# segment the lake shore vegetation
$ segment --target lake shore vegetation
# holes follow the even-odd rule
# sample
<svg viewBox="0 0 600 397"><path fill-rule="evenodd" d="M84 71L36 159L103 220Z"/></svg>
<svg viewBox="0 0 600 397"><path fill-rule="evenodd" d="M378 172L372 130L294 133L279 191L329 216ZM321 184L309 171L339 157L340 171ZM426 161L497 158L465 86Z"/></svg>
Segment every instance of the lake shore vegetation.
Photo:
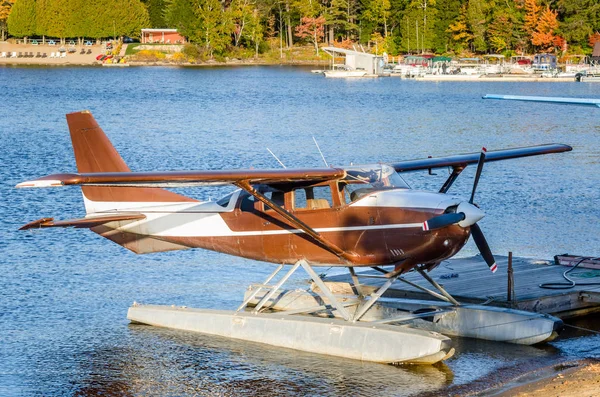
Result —
<svg viewBox="0 0 600 397"><path fill-rule="evenodd" d="M92 2L84 0L0 0L0 30L4 40L6 32L15 38L54 37L63 41L67 38L80 40L119 37L139 37L142 28L175 28L192 43L183 48L183 55L177 55L177 61L232 58L239 59L278 58L282 60L297 46L311 46L315 54L307 54L309 60L324 60L318 48L326 44L349 48L361 46L368 51L393 55L413 53L430 53L459 56L478 54L499 53L507 56L547 52L559 55L576 54L590 54L595 43L600 40L600 4L595 0L509 0L503 1L459 0L279 0L99 0Z"/></svg>

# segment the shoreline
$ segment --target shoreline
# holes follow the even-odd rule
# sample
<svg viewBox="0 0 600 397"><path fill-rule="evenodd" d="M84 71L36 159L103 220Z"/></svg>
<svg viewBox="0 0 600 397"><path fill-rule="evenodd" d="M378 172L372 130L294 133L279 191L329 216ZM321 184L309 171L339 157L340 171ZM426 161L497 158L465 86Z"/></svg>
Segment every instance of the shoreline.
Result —
<svg viewBox="0 0 600 397"><path fill-rule="evenodd" d="M0 41L0 55L5 55L0 57L0 66L81 66L86 67L104 65L101 61L96 60L97 56L105 53L102 45L95 44L90 46L72 45L48 45L14 44ZM129 61L125 64L132 66L155 66L188 67L257 66L328 66L330 61L308 60L298 59L292 60L258 59L251 58L249 59L234 59L222 62L211 60L200 63L180 63L164 61L151 61L147 62L135 61ZM58 54L62 46L64 56L52 58L51 53ZM17 56L24 53L29 54L28 56ZM123 49L120 54L125 54ZM69 48L72 52L68 52Z"/></svg>
<svg viewBox="0 0 600 397"><path fill-rule="evenodd" d="M518 377L507 383L484 391L485 395L497 397L527 396L536 397L544 397L552 395L564 397L591 397L600 394L600 360L588 359L583 360L570 361L528 372Z"/></svg>
<svg viewBox="0 0 600 397"><path fill-rule="evenodd" d="M600 389L600 359L586 358L588 359L575 359L555 362L528 370L520 367L500 368L495 371L469 383L452 386L443 391L446 396L459 396L463 397L472 396L503 397L546 397L550 396L571 397L598 397ZM425 397L439 396L439 391L424 394Z"/></svg>

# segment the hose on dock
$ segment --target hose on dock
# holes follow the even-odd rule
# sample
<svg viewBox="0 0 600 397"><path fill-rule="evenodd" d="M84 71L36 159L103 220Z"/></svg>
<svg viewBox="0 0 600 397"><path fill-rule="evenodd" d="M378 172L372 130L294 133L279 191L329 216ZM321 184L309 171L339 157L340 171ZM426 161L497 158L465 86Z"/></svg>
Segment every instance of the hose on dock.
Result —
<svg viewBox="0 0 600 397"><path fill-rule="evenodd" d="M567 283L543 283L539 285L540 288L557 290L558 289L569 289L575 287L576 285L583 286L593 286L591 285L599 286L600 282L588 283L577 283L568 277L567 274L574 270L584 261L590 259L596 260L600 259L600 258L590 258L584 257L578 261L575 265L563 273L563 277L569 282Z"/></svg>

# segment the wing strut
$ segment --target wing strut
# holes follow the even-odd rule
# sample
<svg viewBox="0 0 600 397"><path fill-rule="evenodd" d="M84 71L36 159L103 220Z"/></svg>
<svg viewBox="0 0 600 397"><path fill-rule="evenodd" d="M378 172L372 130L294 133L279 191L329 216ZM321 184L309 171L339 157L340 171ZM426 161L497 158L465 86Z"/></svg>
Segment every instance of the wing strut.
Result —
<svg viewBox="0 0 600 397"><path fill-rule="evenodd" d="M348 252L344 251L336 245L330 242L309 226L292 214L260 193L251 186L248 181L244 180L234 183L239 187L258 199L260 201L271 208L294 226L302 230L310 236L326 249L338 257L351 263L355 263L359 257L356 253Z"/></svg>
<svg viewBox="0 0 600 397"><path fill-rule="evenodd" d="M446 193L455 181L462 171L466 168L466 163L465 165L453 166L453 170L446 181L442 187L439 191L439 193Z"/></svg>

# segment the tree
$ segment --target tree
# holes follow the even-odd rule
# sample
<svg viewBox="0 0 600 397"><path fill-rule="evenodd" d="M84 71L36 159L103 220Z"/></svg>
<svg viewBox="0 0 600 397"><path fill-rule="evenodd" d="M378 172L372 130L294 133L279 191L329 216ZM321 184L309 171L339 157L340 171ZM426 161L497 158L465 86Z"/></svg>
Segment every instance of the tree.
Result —
<svg viewBox="0 0 600 397"><path fill-rule="evenodd" d="M557 9L564 20L559 23L560 34L565 37L568 41L576 43L584 47L588 38L595 32L600 30L600 3L596 0L559 0L557 4Z"/></svg>
<svg viewBox="0 0 600 397"><path fill-rule="evenodd" d="M319 53L318 42L321 37L323 37L325 21L325 19L322 15L316 18L306 17L301 18L301 23L295 29L296 35L301 38L307 39L314 44L317 56Z"/></svg>
<svg viewBox="0 0 600 397"><path fill-rule="evenodd" d="M261 23L260 15L257 9L255 9L252 14L250 19L248 21L247 28L245 32L245 35L250 42L254 44L255 52L255 57L258 57L260 45L263 41L264 37L264 29Z"/></svg>
<svg viewBox="0 0 600 397"><path fill-rule="evenodd" d="M449 25L448 31L452 36L452 40L458 45L454 48L459 52L470 47L471 41L472 43L474 37L468 26L467 21L467 6L465 3L461 8L461 12L455 22Z"/></svg>
<svg viewBox="0 0 600 397"><path fill-rule="evenodd" d="M200 28L200 23L196 13L195 0L170 0L167 6L165 14L165 19L170 26L177 29L179 33L193 41L197 40L196 35Z"/></svg>
<svg viewBox="0 0 600 397"><path fill-rule="evenodd" d="M16 37L27 37L36 33L36 23L35 0L16 0L12 7L10 14L7 21L9 34Z"/></svg>
<svg viewBox="0 0 600 397"><path fill-rule="evenodd" d="M7 28L7 21L11 10L15 0L0 0L0 33L1 31L0 37L1 41L4 41Z"/></svg>
<svg viewBox="0 0 600 397"><path fill-rule="evenodd" d="M524 0L523 7L525 11L523 28L525 33L528 40L526 41L530 42L536 29L540 15L541 11L541 7L538 3L538 0Z"/></svg>
<svg viewBox="0 0 600 397"><path fill-rule="evenodd" d="M389 0L373 0L368 3L368 7L363 11L362 17L368 21L373 23L377 29L374 30L384 29L381 31L383 35L386 38L388 30L387 25L387 21L390 15L390 9L391 5Z"/></svg>
<svg viewBox="0 0 600 397"><path fill-rule="evenodd" d="M485 52L487 49L486 33L487 29L487 20L488 4L483 0L468 0L467 11L467 21L469 28L473 35L473 42L472 40L473 49L480 52Z"/></svg>
<svg viewBox="0 0 600 397"><path fill-rule="evenodd" d="M254 16L254 13L257 12L250 0L232 0L229 10L231 16L233 20L234 28L233 32L234 38L234 44L236 47L239 45L240 41L244 34L244 30L246 26ZM259 20L260 23L260 17Z"/></svg>
<svg viewBox="0 0 600 397"><path fill-rule="evenodd" d="M447 52L452 46L452 35L448 30L449 26L460 16L461 4L460 0L445 0L437 3L437 13L435 21L432 25L433 31L433 37L432 46L436 53L440 53Z"/></svg>
<svg viewBox="0 0 600 397"><path fill-rule="evenodd" d="M532 35L532 43L533 45L542 47L542 49L547 50L551 49L554 45L560 43L554 33L558 27L557 11L552 10L548 7L541 12L540 18L535 30Z"/></svg>
<svg viewBox="0 0 600 397"><path fill-rule="evenodd" d="M199 30L195 36L199 42L203 42L206 50L212 58L214 52L222 53L230 42L230 37L229 35L232 30L232 25L231 16L227 14L218 0L194 0L196 7L196 12L199 22Z"/></svg>
<svg viewBox="0 0 600 397"><path fill-rule="evenodd" d="M501 52L513 48L518 43L517 28L513 16L505 9L499 9L494 13L491 21L488 26L487 32L488 36L489 47L496 52Z"/></svg>
<svg viewBox="0 0 600 397"><path fill-rule="evenodd" d="M148 11L150 23L149 27L154 28L167 28L168 26L165 17L166 2L169 0L143 0L143 2L146 6Z"/></svg>

